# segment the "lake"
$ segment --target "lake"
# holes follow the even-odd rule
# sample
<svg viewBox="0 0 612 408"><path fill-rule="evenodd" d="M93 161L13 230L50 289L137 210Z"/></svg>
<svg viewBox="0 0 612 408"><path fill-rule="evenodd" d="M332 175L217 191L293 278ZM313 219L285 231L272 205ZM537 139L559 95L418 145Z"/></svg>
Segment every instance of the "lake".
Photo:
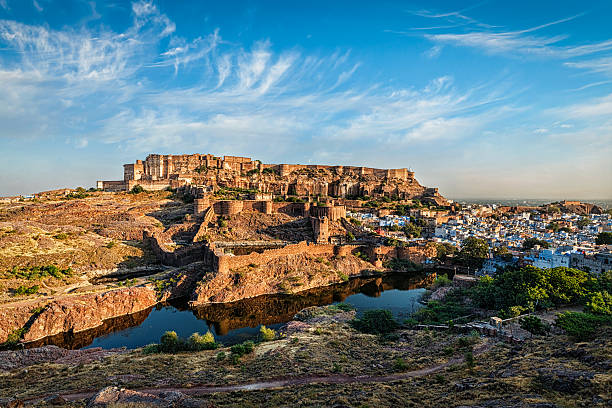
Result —
<svg viewBox="0 0 612 408"><path fill-rule="evenodd" d="M309 290L295 294L265 295L225 304L214 304L196 308L188 308L186 301L177 301L155 306L137 313L108 320L100 327L75 334L65 333L43 339L26 345L30 347L52 344L71 349L96 347L109 348L127 347L134 348L157 342L165 331L172 330L182 337L187 337L195 332L204 333L209 330L214 334L217 341L229 345L257 338L261 324L276 329L292 319L295 314L306 307L327 305L341 302L350 304L356 308L358 314L371 309L388 309L401 321L423 306L419 302L424 292L425 278L407 274L394 274L381 277L351 279L345 283Z"/></svg>

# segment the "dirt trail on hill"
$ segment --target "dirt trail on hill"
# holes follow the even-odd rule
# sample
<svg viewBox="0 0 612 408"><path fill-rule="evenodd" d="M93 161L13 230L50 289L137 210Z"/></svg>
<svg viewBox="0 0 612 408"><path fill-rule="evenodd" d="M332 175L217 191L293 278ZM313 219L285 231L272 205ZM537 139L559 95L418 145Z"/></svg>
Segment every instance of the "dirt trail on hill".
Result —
<svg viewBox="0 0 612 408"><path fill-rule="evenodd" d="M441 364L406 372L383 375L367 376L328 375L328 376L314 375L240 384L222 386L208 385L201 385L189 387L166 387L144 388L134 388L131 390L157 395L168 392L180 392L187 395L194 396L242 391L255 391L269 389L274 389L315 384L344 384L388 382L429 375L440 371L452 365L464 362L464 357L458 357ZM84 391L82 392L60 394L61 397L68 401L75 401L90 398L99 391ZM486 343L473 350L474 355L478 355L486 352L492 348L491 342L487 341ZM36 397L24 400L30 402L50 397L47 394L43 397Z"/></svg>

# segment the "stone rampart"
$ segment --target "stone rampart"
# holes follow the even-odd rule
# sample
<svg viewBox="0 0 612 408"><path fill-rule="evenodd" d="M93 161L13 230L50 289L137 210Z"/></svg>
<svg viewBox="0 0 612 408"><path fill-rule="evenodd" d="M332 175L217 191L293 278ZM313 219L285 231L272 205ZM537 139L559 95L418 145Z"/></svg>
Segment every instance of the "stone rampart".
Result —
<svg viewBox="0 0 612 408"><path fill-rule="evenodd" d="M143 241L151 246L151 248L162 264L177 267L184 266L194 262L204 262L204 266L213 267L214 263L214 254L207 242L199 242L189 246L172 251L165 243L167 239L163 234L156 234L146 230L143 234Z"/></svg>
<svg viewBox="0 0 612 408"><path fill-rule="evenodd" d="M282 256L292 255L306 253L313 255L317 255L334 256L335 246L330 244L316 244L303 241L296 244L288 245L282 248L265 250L260 253L254 252L247 255L235 256L222 254L217 250L215 256L217 258L216 263L218 272L226 272L253 264L262 265Z"/></svg>

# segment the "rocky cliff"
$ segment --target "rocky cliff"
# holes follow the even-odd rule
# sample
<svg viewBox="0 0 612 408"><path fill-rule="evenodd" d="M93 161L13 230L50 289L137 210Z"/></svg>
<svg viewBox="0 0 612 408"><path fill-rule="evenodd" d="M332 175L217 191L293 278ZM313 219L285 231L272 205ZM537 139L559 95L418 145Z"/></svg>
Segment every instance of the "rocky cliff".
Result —
<svg viewBox="0 0 612 408"><path fill-rule="evenodd" d="M194 290L190 304L194 306L213 303L231 302L266 294L285 293L294 293L345 281L350 277L362 276L372 273L372 265L352 255L341 257L315 257L307 253L301 253L282 256L261 265L252 264L247 266L223 272L207 274Z"/></svg>

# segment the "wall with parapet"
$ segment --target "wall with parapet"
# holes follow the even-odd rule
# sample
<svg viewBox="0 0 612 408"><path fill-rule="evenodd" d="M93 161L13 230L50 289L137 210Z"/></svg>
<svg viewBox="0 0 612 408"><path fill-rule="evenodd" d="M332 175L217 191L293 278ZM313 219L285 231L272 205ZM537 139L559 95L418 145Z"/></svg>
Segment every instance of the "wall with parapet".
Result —
<svg viewBox="0 0 612 408"><path fill-rule="evenodd" d="M333 256L335 253L335 245L327 244L316 244L303 241L296 244L288 245L282 248L265 250L261 253L254 252L250 254L237 256L225 255L217 251L215 255L218 258L216 264L219 272L226 272L253 264L261 265L283 256L299 254L305 253L313 255L320 255Z"/></svg>
<svg viewBox="0 0 612 408"><path fill-rule="evenodd" d="M196 243L186 247L180 248L175 251L170 250L165 244L166 238L161 234L155 234L149 231L144 231L143 236L143 241L151 246L151 248L162 264L179 267L187 265L194 262L204 262L204 266L212 268L215 263L214 254L207 242Z"/></svg>

